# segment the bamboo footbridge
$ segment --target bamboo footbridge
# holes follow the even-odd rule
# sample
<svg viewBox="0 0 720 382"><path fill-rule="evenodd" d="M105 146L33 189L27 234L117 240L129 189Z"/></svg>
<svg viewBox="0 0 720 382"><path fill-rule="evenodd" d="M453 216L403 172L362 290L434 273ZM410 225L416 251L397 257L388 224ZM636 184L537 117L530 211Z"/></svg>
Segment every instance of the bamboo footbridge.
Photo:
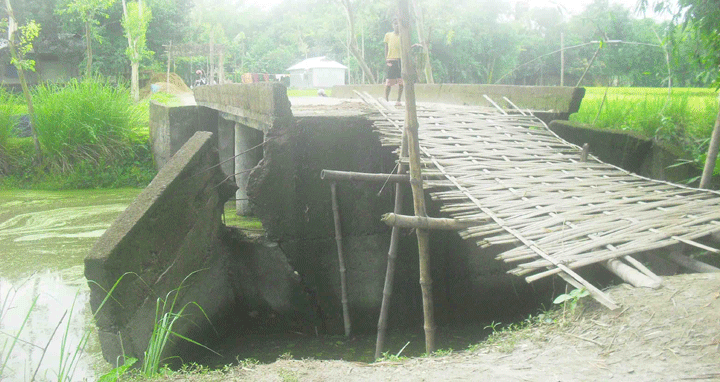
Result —
<svg viewBox="0 0 720 382"><path fill-rule="evenodd" d="M549 130L546 124L529 112L441 105L433 107L418 106L419 139L422 156L424 185L433 199L442 202L441 211L460 222L482 221L460 231L461 238L475 241L482 247L503 244L516 244L513 248L498 255L497 259L516 266L509 273L524 277L528 283L557 273L576 288L584 287L598 301L612 310L618 305L608 296L578 275L574 269L600 262L623 279L639 277L638 286L659 286L660 280L654 273L629 255L682 243L714 252L718 251L695 240L720 231L720 193L687 187L641 177L601 161L578 146L568 143ZM405 114L400 110L383 110L373 123L385 146L400 146Z"/></svg>

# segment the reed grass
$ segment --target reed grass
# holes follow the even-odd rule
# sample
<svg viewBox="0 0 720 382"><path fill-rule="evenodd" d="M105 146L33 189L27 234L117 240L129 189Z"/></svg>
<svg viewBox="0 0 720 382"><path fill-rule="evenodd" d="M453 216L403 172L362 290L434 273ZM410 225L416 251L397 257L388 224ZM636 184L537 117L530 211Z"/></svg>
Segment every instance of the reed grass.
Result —
<svg viewBox="0 0 720 382"><path fill-rule="evenodd" d="M598 128L633 131L649 138L665 139L678 134L686 134L694 138L709 137L716 117L718 108L717 93L709 89L679 88L674 89L669 97L668 90L660 88L609 88L606 101L602 103L606 88L588 88L578 113L572 115L570 120L591 124ZM601 104L603 108L598 115Z"/></svg>
<svg viewBox="0 0 720 382"><path fill-rule="evenodd" d="M683 163L691 163L701 169L704 163L712 131L718 112L718 92L710 89L696 88L674 88L670 94L666 88L586 88L586 93L578 113L571 115L570 120L588 124L598 129L621 130L652 139L672 148L680 154ZM717 164L716 173L720 173L720 163Z"/></svg>
<svg viewBox="0 0 720 382"><path fill-rule="evenodd" d="M132 154L134 146L141 143L148 133L142 133L146 117L140 105L133 104L129 89L122 84L115 84L101 77L92 77L81 80L74 79L64 84L55 84L49 83L37 86L34 91L36 131L49 169L64 172L71 171L76 164L84 162L95 164L103 162L113 162Z"/></svg>
<svg viewBox="0 0 720 382"><path fill-rule="evenodd" d="M25 316L21 326L12 334L0 333L7 336L0 350L0 381L9 378L4 373L17 343L22 342L42 349L42 355L36 366L32 379L34 381L41 366L45 353L62 322L67 318L67 323L63 332L59 350L60 358L55 374L55 379L59 382L67 382L76 380L74 374L92 333L92 327L87 327L77 344L68 343L71 330L70 325L79 293L79 290L71 306L59 320L55 330L47 341L45 348L20 340L21 335L35 308L39 296L35 297ZM0 327L13 302L10 288L0 303ZM109 299L113 298L112 294L125 276L132 273L126 273L120 277L106 294L93 317L94 319ZM115 368L109 373L99 378L104 381L117 380L112 377L126 371L133 362L126 362L127 367ZM89 280L89 283L99 284Z"/></svg>
<svg viewBox="0 0 720 382"><path fill-rule="evenodd" d="M662 140L676 140L680 138L704 139L710 136L718 110L717 92L710 89L686 88L675 88L669 96L666 88L607 88L607 97L603 103L606 88L587 88L579 112L571 116L570 120L591 124L597 128L631 131L647 137Z"/></svg>
<svg viewBox="0 0 720 382"><path fill-rule="evenodd" d="M5 146L8 138L12 135L15 126L18 120L12 116L17 112L17 105L19 101L17 96L0 87L0 146Z"/></svg>
<svg viewBox="0 0 720 382"><path fill-rule="evenodd" d="M155 322L141 368L141 373L149 377L155 376L159 373L163 360L163 353L169 340L173 336L201 347L214 353L220 355L208 347L198 342L173 331L173 328L179 319L183 318L185 312L188 307L195 306L202 314L207 321L211 322L209 318L201 306L195 302L189 302L176 310L176 306L180 292L185 282L195 274L203 270L199 270L191 273L185 277L179 287L168 292L164 299L159 297L156 301Z"/></svg>

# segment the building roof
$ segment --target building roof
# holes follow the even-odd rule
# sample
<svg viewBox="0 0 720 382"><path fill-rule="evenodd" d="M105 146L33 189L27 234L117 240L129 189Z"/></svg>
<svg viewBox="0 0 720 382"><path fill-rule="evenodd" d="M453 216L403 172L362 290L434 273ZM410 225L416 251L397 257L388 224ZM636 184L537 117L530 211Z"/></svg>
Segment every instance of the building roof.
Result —
<svg viewBox="0 0 720 382"><path fill-rule="evenodd" d="M319 68L347 69L347 66L343 65L324 56L307 59L296 64L287 69L288 71L297 70L303 70Z"/></svg>

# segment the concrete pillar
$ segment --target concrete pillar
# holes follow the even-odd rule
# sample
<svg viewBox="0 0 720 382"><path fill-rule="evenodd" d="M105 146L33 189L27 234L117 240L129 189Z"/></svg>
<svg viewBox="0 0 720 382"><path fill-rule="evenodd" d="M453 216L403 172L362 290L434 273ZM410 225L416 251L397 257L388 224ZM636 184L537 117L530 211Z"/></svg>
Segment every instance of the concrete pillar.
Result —
<svg viewBox="0 0 720 382"><path fill-rule="evenodd" d="M257 147L263 141L263 132L235 122L235 178L238 189L236 193L236 211L237 215L246 216L251 214L250 205L246 191L250 170L255 167L262 158L263 146ZM256 148L250 151L248 151L254 147Z"/></svg>
<svg viewBox="0 0 720 382"><path fill-rule="evenodd" d="M218 126L218 148L222 171L225 176L234 179L235 169L235 160L231 159L235 154L235 122L220 118L219 117Z"/></svg>

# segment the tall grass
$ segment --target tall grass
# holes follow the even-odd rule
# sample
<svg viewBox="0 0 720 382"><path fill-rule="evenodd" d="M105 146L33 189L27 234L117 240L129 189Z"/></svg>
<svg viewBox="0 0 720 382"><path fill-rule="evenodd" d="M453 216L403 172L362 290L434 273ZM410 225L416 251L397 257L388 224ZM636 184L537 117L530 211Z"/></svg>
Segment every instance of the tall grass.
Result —
<svg viewBox="0 0 720 382"><path fill-rule="evenodd" d="M11 136L13 129L17 121L13 116L17 108L18 100L17 96L0 87L0 146L5 146L8 138Z"/></svg>
<svg viewBox="0 0 720 382"><path fill-rule="evenodd" d="M0 88L0 175L8 173L11 166L12 158L8 149L8 139L12 136L13 130L18 120L12 116L17 111L18 97L1 87Z"/></svg>
<svg viewBox="0 0 720 382"><path fill-rule="evenodd" d="M172 290L163 298L159 297L156 301L156 308L154 326L144 358L141 368L141 372L146 376L151 377L158 374L163 360L162 356L168 341L173 336L201 347L214 353L220 355L208 347L180 334L173 331L173 328L179 319L183 318L185 311L188 307L195 306L202 314L206 320L210 323L210 319L200 305L195 302L189 302L177 308L178 298L184 283L192 276L203 270L199 270L191 273L185 277L178 288Z"/></svg>
<svg viewBox="0 0 720 382"><path fill-rule="evenodd" d="M592 124L598 128L624 130L635 132L649 138L667 139L671 136L684 133L693 137L709 137L718 111L717 93L708 89L674 89L672 95L668 96L667 89L647 88L609 88L604 102L605 88L588 88L578 113L572 115L571 120Z"/></svg>
<svg viewBox="0 0 720 382"><path fill-rule="evenodd" d="M131 98L129 89L121 84L115 84L101 77L93 77L80 80L74 79L64 84L46 84L38 86L34 92L36 130L46 162L51 170L67 172L80 163L89 163L95 165L103 163L111 163L133 154L133 146L140 144L147 135L143 130L144 120L141 106L134 104Z"/></svg>
<svg viewBox="0 0 720 382"><path fill-rule="evenodd" d="M675 88L669 96L667 89L657 88L587 88L579 112L571 116L571 120L593 125L596 128L628 131L677 148L698 163L704 161L704 157L718 111L718 92L708 89L686 88Z"/></svg>
<svg viewBox="0 0 720 382"><path fill-rule="evenodd" d="M78 290L71 306L59 320L45 347L21 340L20 338L35 309L39 296L35 296L19 328L13 333L0 332L5 338L0 349L0 380L4 380L9 377L5 372L16 345L20 342L30 346L42 349L42 355L37 363L36 367L31 379L35 381L42 364L46 352L51 345L51 341L67 316L67 323L62 335L59 351L60 356L54 378L59 382L68 382L76 380L75 372L92 333L92 329L89 325L83 332L77 344L72 344L69 339L71 331L70 323L74 312L76 312L76 304L79 293ZM14 302L13 288L11 287L0 302L0 327L2 327L3 318L7 315ZM105 381L116 381L120 374L124 373L134 363L133 359L127 359L125 366L114 369L99 379ZM93 320L109 299L114 298L112 294L125 276L132 273L126 273L120 277L106 294L93 316ZM45 374L45 379L49 380L49 376ZM97 284L90 280L89 283Z"/></svg>

